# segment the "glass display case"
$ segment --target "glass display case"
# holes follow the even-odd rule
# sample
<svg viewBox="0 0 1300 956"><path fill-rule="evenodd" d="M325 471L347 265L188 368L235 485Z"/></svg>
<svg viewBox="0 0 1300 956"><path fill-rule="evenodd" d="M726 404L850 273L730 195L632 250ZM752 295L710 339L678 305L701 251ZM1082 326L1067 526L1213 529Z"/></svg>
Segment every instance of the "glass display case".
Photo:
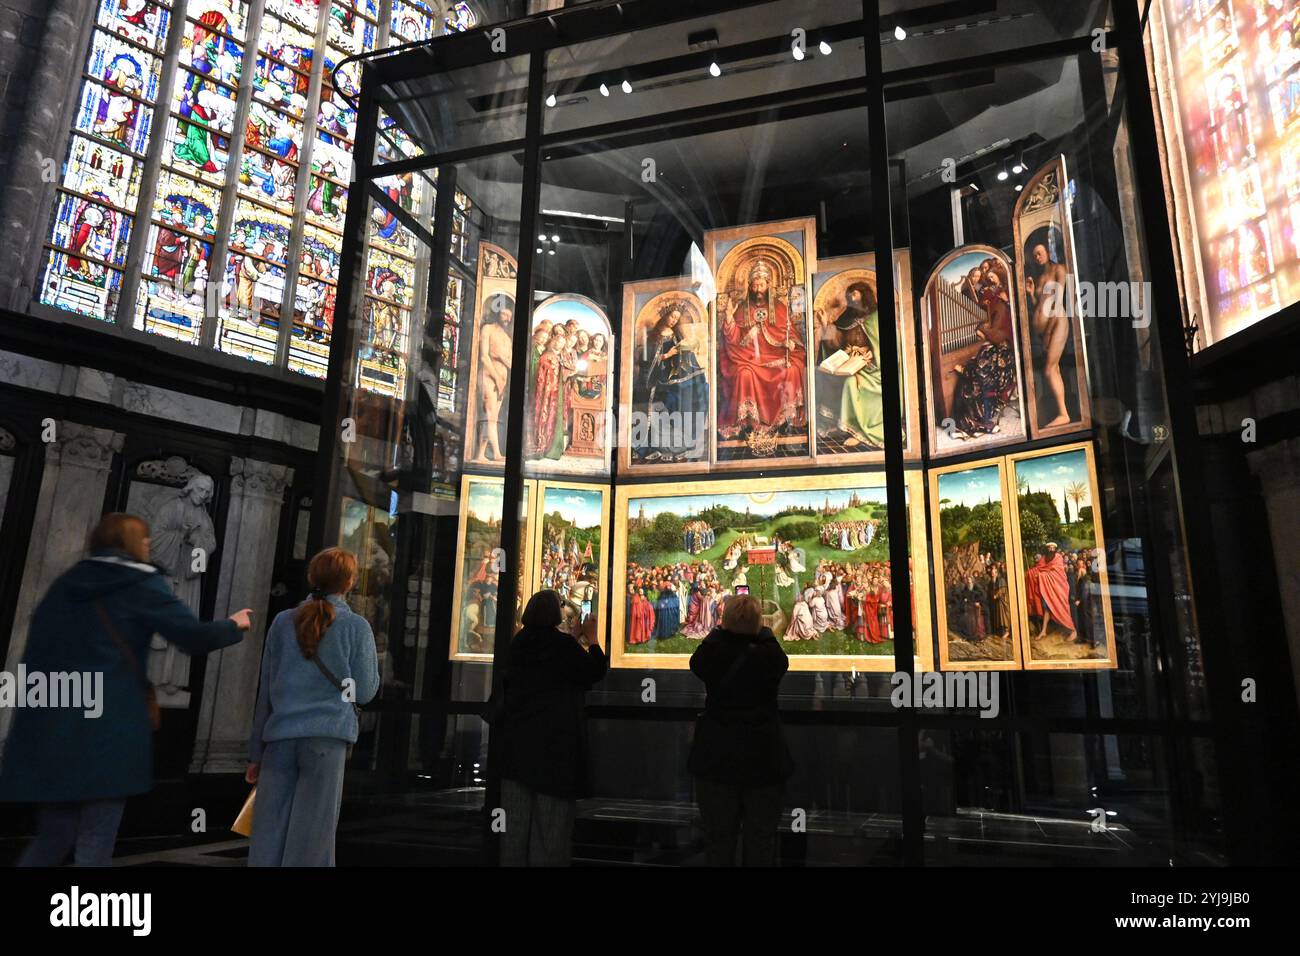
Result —
<svg viewBox="0 0 1300 956"><path fill-rule="evenodd" d="M794 825L781 846L787 863L1140 863L1218 860L1224 851L1200 607L1192 598L1193 460L1168 361L1183 350L1178 304L1154 289L1173 263L1150 172L1134 167L1152 120L1130 114L1146 89L1139 20L1131 5L1012 3L1006 16L965 18L917 3L796 0L778 3L591 3L361 61L356 153L325 412L311 544L348 546L365 569L354 600L382 644L384 689L368 711L349 775L352 799L457 814L493 807L492 737L483 715L524 599L553 587L593 618L613 668L590 694L594 794L580 806L579 853L606 860L686 860L698 847L686 753L704 689L687 665L729 594L753 594L791 662L779 697L797 767L784 796Z"/></svg>

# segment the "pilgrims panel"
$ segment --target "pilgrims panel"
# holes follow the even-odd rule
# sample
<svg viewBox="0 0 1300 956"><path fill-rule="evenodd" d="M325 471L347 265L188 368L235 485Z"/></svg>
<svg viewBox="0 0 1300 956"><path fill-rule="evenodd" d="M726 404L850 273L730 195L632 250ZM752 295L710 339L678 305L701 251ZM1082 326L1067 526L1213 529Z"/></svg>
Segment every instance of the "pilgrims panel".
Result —
<svg viewBox="0 0 1300 956"><path fill-rule="evenodd" d="M537 530L532 544L533 554L529 571L533 590L552 589L580 608L584 619L595 616L598 640L605 644L606 606L606 550L608 538L608 487L543 480L536 485L536 510L530 526Z"/></svg>
<svg viewBox="0 0 1300 956"><path fill-rule="evenodd" d="M1026 440L1018 326L1016 322L1010 260L999 250L989 245L973 244L959 247L942 258L927 278L922 301L929 446L931 457L970 452Z"/></svg>
<svg viewBox="0 0 1300 956"><path fill-rule="evenodd" d="M811 460L810 369L808 297L808 274L815 265L815 219L801 218L705 232L704 251L716 283L713 325L716 356L713 408L716 426L715 467L751 467L756 464L797 463Z"/></svg>
<svg viewBox="0 0 1300 956"><path fill-rule="evenodd" d="M878 360L880 349L874 254L819 259L812 280L814 351L812 358L817 461L833 465L884 461L885 426L881 370ZM904 427L904 454L909 459L919 458L919 417L916 406L914 324L911 319L910 256L905 250L894 255L899 357L899 380L902 384L902 406L907 417Z"/></svg>
<svg viewBox="0 0 1300 956"><path fill-rule="evenodd" d="M549 297L533 308L525 395L524 450L525 470L533 476L609 474L611 455L608 424L612 415L612 326L600 305L583 295L562 294Z"/></svg>
<svg viewBox="0 0 1300 956"><path fill-rule="evenodd" d="M1011 528L1003 458L939 468L929 472L932 544L939 662L941 669L978 670L1020 669L1021 661L1020 626L1009 573Z"/></svg>
<svg viewBox="0 0 1300 956"><path fill-rule="evenodd" d="M1080 320L1081 310L1078 294L1078 276L1070 219L1070 196L1064 156L1057 157L1038 170L1026 185L1016 203L1013 220L1021 310L1021 326L1026 358L1026 407L1030 432L1035 439L1089 429L1091 421L1084 343Z"/></svg>
<svg viewBox="0 0 1300 956"><path fill-rule="evenodd" d="M617 488L611 646L613 667L683 669L700 641L718 624L724 599L736 593L750 593L761 602L764 622L781 641L795 671L894 671L894 609L890 590L889 537L884 474L878 472L801 478L773 478L632 485ZM914 573L925 567L925 519L921 473L907 472L908 530ZM918 670L932 669L927 574L912 574Z"/></svg>
<svg viewBox="0 0 1300 956"><path fill-rule="evenodd" d="M1013 562L1018 570L1013 579L1017 591L1023 660L1025 669L1101 669L1117 667L1106 558L1092 446L1086 442L1008 456L1008 490L1015 489L1017 506L1011 512Z"/></svg>
<svg viewBox="0 0 1300 956"><path fill-rule="evenodd" d="M507 417L503 415L510 382L513 320L515 309L517 262L507 251L491 243L480 242L475 289L477 294L471 338L469 390L469 401L466 419L464 462L469 465L504 466Z"/></svg>
<svg viewBox="0 0 1300 956"><path fill-rule="evenodd" d="M621 365L619 469L630 474L703 471L709 468L712 351L709 323L705 305L693 289L691 278L683 277L624 283Z"/></svg>
<svg viewBox="0 0 1300 956"><path fill-rule="evenodd" d="M465 475L461 482L457 557L450 628L449 655L451 660L492 662L499 601L498 582L507 558L500 544L504 485L502 478ZM520 508L523 517L520 547L516 553L516 560L531 554L532 504L535 499L535 482L524 480ZM533 561L521 563L516 608L516 626L527 598L534 590Z"/></svg>

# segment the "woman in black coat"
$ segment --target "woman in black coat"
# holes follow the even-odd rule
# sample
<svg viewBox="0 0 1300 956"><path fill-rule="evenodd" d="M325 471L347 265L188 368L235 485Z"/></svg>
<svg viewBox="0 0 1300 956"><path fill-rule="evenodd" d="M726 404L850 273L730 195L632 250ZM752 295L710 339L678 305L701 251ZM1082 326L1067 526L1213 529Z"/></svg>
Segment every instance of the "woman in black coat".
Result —
<svg viewBox="0 0 1300 956"><path fill-rule="evenodd" d="M502 755L502 805L506 815L500 863L507 866L568 865L577 798L586 794L588 788L585 692L605 674L608 660L594 638L595 622L590 617L583 623L579 608L563 601L557 591L545 590L533 595L522 614L523 626L509 645L504 677L504 707L496 728Z"/></svg>
<svg viewBox="0 0 1300 956"><path fill-rule="evenodd" d="M713 866L734 866L737 844L743 832L743 861L745 866L772 866L777 864L777 824L784 781L794 769L784 736L777 703L779 686L790 661L772 632L762 624L759 602L748 594L729 597L723 609L721 626L712 631L692 655L689 668L707 685L706 709L697 724L688 764L696 780L697 799L706 840L706 861Z"/></svg>

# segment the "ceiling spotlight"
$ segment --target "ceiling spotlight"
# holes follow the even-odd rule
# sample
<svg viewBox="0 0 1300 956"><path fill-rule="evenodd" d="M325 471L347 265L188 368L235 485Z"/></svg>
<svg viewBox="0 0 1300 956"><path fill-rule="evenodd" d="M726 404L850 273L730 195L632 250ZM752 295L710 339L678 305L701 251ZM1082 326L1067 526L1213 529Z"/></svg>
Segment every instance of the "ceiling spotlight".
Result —
<svg viewBox="0 0 1300 956"><path fill-rule="evenodd" d="M804 52L797 40L796 42L792 44L792 52L793 56L796 61L802 61L805 56Z"/></svg>
<svg viewBox="0 0 1300 956"><path fill-rule="evenodd" d="M1023 172L1025 168L1023 164L1019 160L1012 167L1012 172L1018 175Z"/></svg>
<svg viewBox="0 0 1300 956"><path fill-rule="evenodd" d="M722 72L716 60L709 65L709 73L714 77L720 77Z"/></svg>
<svg viewBox="0 0 1300 956"><path fill-rule="evenodd" d="M539 240L544 242L547 238L547 236L543 233L544 234L539 234Z"/></svg>
<svg viewBox="0 0 1300 956"><path fill-rule="evenodd" d="M548 250L548 254L552 256L556 254L555 249L550 249L552 250Z"/></svg>
<svg viewBox="0 0 1300 956"><path fill-rule="evenodd" d="M979 187L973 182L968 184L970 189L974 191L979 191Z"/></svg>
<svg viewBox="0 0 1300 956"><path fill-rule="evenodd" d="M1024 187L1023 184L1016 184L1015 187L1015 191L1018 192L1022 191Z"/></svg>
<svg viewBox="0 0 1300 956"><path fill-rule="evenodd" d="M822 55L829 55L832 51L831 45L826 40L822 40L819 44L818 49Z"/></svg>
<svg viewBox="0 0 1300 956"><path fill-rule="evenodd" d="M543 248L542 247L538 247L535 251L539 254L543 252Z"/></svg>
<svg viewBox="0 0 1300 956"><path fill-rule="evenodd" d="M629 94L632 92L632 87L629 81L625 79L622 83L621 87L624 93Z"/></svg>
<svg viewBox="0 0 1300 956"><path fill-rule="evenodd" d="M907 38L907 32L900 26L896 26L894 30L894 36L896 40L901 41Z"/></svg>
<svg viewBox="0 0 1300 956"><path fill-rule="evenodd" d="M548 107L554 107L557 101L554 93L550 93L546 98L545 102Z"/></svg>
<svg viewBox="0 0 1300 956"><path fill-rule="evenodd" d="M560 236L559 238L558 234L555 234L551 236L551 241L558 243L560 240Z"/></svg>
<svg viewBox="0 0 1300 956"><path fill-rule="evenodd" d="M1000 181L1004 181L1008 179L1008 172L1005 165L997 172L997 179Z"/></svg>
<svg viewBox="0 0 1300 956"><path fill-rule="evenodd" d="M603 82L599 85L599 90L602 96L607 97L610 95L609 89L607 85Z"/></svg>

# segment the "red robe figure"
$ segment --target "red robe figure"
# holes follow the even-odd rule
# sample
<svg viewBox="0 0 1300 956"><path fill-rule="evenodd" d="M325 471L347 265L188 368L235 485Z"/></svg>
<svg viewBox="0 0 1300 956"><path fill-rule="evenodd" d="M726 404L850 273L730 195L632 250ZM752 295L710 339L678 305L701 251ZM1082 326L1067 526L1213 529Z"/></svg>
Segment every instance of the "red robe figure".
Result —
<svg viewBox="0 0 1300 956"><path fill-rule="evenodd" d="M746 427L771 433L781 425L802 426L806 424L805 381L806 354L803 330L792 323L785 304L776 299L772 285L774 277L772 267L759 258L749 271L746 296L721 321L719 365L721 392L719 408L719 431L725 437L733 437Z"/></svg>
<svg viewBox="0 0 1300 956"><path fill-rule="evenodd" d="M1067 630L1072 638L1074 631L1070 603L1070 588L1063 560L1056 544L1048 543L1044 551L1038 555L1035 565L1025 572L1027 606L1028 616L1041 618L1042 622L1038 638L1045 637L1049 619Z"/></svg>

